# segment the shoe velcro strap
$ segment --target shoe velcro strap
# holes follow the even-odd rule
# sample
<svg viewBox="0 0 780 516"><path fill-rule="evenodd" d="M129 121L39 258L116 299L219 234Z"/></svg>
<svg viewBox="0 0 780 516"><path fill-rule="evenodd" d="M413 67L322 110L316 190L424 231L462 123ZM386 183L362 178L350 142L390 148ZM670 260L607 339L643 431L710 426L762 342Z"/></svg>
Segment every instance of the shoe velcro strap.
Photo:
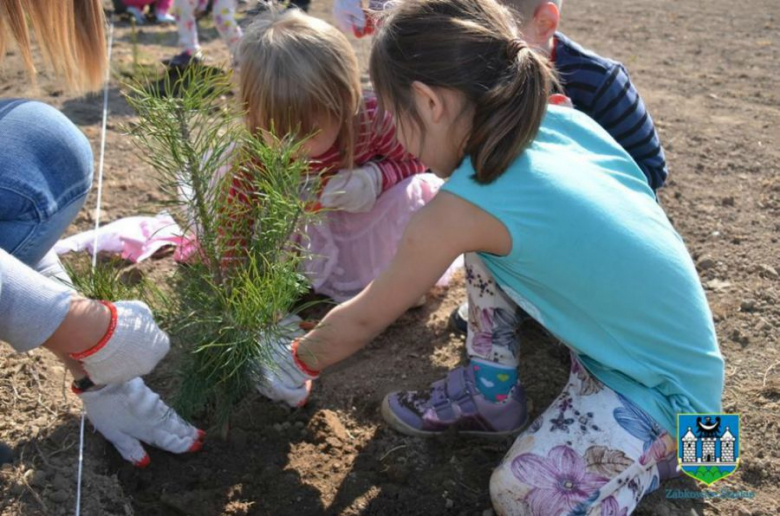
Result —
<svg viewBox="0 0 780 516"><path fill-rule="evenodd" d="M473 399L473 395L466 381L465 374L465 368L461 367L449 372L446 381L444 389L436 389L434 392L434 397L432 405L440 420L445 421L454 421L459 417L459 413L469 415L474 414L478 411L476 405ZM459 409L456 411L455 406Z"/></svg>

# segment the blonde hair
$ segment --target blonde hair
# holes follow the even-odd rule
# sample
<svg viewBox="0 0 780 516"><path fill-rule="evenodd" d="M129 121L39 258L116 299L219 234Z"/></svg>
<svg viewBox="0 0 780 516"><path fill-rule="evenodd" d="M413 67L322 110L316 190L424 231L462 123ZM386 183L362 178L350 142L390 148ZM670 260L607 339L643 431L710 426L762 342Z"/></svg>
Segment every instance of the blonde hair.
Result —
<svg viewBox="0 0 780 516"><path fill-rule="evenodd" d="M353 167L357 123L362 103L359 66L354 50L344 35L334 27L297 9L280 12L273 10L261 16L250 25L243 36L238 52L241 98L247 111L247 122L249 131L272 130L279 136L290 135L305 137L317 132L317 122L325 117L340 124L339 136L337 141L345 167Z"/></svg>
<svg viewBox="0 0 780 516"><path fill-rule="evenodd" d="M31 52L31 32L35 35L46 62L58 76L63 77L71 89L81 91L97 89L101 85L107 64L104 30L105 21L101 0L1 0L0 5L0 61L4 57L9 43L15 42L30 74L34 78L37 72Z"/></svg>
<svg viewBox="0 0 780 516"><path fill-rule="evenodd" d="M489 183L499 177L535 138L546 110L549 95L556 80L548 60L535 52L517 36L517 28L507 8L492 0L406 0L399 3L384 22L375 38L370 59L370 73L381 103L392 105L395 116L408 115L419 128L423 125L412 98L412 85L416 80L431 87L444 88L462 93L473 115L470 131L464 144L464 153L471 158L478 183Z"/></svg>

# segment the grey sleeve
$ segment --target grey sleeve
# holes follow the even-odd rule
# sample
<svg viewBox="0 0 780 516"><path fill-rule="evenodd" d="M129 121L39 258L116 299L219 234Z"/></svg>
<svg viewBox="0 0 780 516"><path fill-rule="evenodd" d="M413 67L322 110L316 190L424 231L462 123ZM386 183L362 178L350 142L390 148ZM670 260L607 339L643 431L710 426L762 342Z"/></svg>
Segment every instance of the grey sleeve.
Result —
<svg viewBox="0 0 780 516"><path fill-rule="evenodd" d="M47 340L61 324L68 312L73 291L65 285L55 280L46 277L27 266L3 250L0 250L0 340L8 343L18 352L28 351L39 346Z"/></svg>

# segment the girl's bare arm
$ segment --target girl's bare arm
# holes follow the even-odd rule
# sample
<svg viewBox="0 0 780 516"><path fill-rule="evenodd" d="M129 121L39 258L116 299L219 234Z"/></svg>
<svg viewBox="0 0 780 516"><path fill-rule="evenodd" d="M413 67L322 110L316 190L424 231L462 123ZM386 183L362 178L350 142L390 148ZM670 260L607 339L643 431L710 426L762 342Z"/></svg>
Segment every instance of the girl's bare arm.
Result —
<svg viewBox="0 0 780 516"><path fill-rule="evenodd" d="M359 295L331 311L315 330L302 339L298 347L298 356L310 369L319 371L344 359L356 352L398 318L429 290L458 256L466 252L481 251L499 255L508 254L511 249L511 239L504 225L486 212L452 194L441 192L429 204L418 212L407 227L395 257L386 270Z"/></svg>

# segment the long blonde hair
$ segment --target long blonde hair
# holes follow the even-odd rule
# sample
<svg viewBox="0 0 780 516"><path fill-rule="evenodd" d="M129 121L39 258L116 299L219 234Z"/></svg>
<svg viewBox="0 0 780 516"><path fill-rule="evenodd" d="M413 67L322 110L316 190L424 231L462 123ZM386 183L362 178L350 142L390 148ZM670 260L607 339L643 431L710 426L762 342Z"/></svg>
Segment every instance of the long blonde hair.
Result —
<svg viewBox="0 0 780 516"><path fill-rule="evenodd" d="M241 98L247 111L247 124L250 131L272 130L279 136L292 135L303 138L317 131L316 122L324 118L338 122L340 126L339 136L337 141L345 168L353 166L357 123L362 101L358 60L350 43L340 31L323 21L307 15L295 8L282 13L272 10L258 17L245 32L238 50Z"/></svg>
<svg viewBox="0 0 780 516"><path fill-rule="evenodd" d="M0 60L2 60L10 43L16 44L30 74L34 78L37 71L33 60L31 35L35 34L35 39L42 50L44 59L57 75L65 79L69 87L77 91L95 90L101 85L107 62L104 31L105 20L101 0L1 0L0 5Z"/></svg>

